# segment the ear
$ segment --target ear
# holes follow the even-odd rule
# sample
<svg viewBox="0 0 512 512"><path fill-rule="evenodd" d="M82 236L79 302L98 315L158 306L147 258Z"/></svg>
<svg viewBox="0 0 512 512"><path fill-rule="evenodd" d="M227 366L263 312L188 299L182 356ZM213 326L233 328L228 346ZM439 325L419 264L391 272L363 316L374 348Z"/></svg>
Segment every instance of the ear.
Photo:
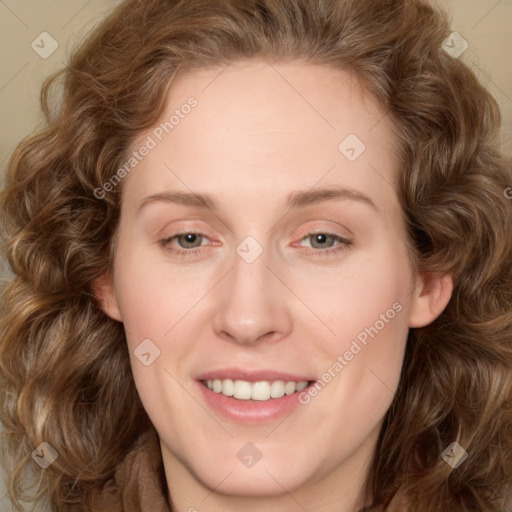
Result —
<svg viewBox="0 0 512 512"><path fill-rule="evenodd" d="M431 323L443 312L451 297L453 289L453 282L450 274L438 275L425 272L418 276L416 288L414 289L409 320L409 327L422 327Z"/></svg>
<svg viewBox="0 0 512 512"><path fill-rule="evenodd" d="M112 276L109 274L105 274L93 281L92 287L93 291L99 302L102 310L111 318L120 322L122 322L122 318L115 293Z"/></svg>

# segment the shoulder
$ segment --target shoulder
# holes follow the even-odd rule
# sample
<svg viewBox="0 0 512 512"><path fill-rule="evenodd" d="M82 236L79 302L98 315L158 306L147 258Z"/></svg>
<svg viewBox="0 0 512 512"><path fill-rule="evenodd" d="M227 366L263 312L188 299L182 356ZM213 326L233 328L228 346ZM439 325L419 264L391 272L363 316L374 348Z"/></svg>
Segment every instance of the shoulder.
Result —
<svg viewBox="0 0 512 512"><path fill-rule="evenodd" d="M161 453L159 438L157 433L153 428L142 434L116 469L114 477L101 489L92 493L84 512L142 512L150 505L153 512L171 512L167 498L168 493Z"/></svg>

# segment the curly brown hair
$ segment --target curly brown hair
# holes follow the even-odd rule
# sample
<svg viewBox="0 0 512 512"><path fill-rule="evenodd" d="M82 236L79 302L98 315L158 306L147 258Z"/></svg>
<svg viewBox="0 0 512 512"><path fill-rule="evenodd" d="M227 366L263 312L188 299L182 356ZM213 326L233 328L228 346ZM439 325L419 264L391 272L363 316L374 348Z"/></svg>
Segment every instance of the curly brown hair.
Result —
<svg viewBox="0 0 512 512"><path fill-rule="evenodd" d="M34 499L46 497L54 508L63 512L87 509L88 495L106 484L141 433L153 428L135 389L123 325L109 318L100 307L91 283L112 270L122 183L99 200L94 193L124 163L130 142L159 119L170 87L179 71L258 57L272 61L296 59L351 71L391 117L400 147L401 170L397 190L405 219L417 271L453 275L453 296L443 313L428 327L410 329L400 386L384 421L367 486L373 510L429 512L503 512L512 496L512 203L505 192L512 184L512 162L499 149L500 114L496 101L461 60L446 54L441 45L450 32L447 15L423 0L127 0L118 5L71 57L67 66L44 83L41 98L47 126L20 143L11 158L1 202L3 248L15 276L3 291L0 330L0 418L5 426L3 447L10 499L20 511L29 468L33 468L38 485ZM31 461L31 451L46 440L60 456L43 472ZM440 455L455 440L471 454L461 466L453 470ZM53 104L52 93L63 77L62 98Z"/></svg>

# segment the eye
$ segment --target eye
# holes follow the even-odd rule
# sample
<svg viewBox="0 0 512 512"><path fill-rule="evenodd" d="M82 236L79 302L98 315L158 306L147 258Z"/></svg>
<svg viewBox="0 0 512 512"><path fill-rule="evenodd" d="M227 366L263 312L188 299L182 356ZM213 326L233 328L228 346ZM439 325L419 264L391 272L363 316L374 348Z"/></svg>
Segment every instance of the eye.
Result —
<svg viewBox="0 0 512 512"><path fill-rule="evenodd" d="M178 242L180 246L187 248L193 248L201 246L201 242L203 238L203 235L196 233L184 233L178 235L174 237Z"/></svg>
<svg viewBox="0 0 512 512"><path fill-rule="evenodd" d="M312 248L316 254L331 255L341 250L348 249L353 242L334 233L322 232L312 232L314 233L309 233L301 239L301 242L305 240L310 240ZM334 245L332 244L338 241L338 245Z"/></svg>
<svg viewBox="0 0 512 512"><path fill-rule="evenodd" d="M207 244L202 242L209 240L206 234L191 231L176 234L158 241L159 245L166 251L179 256L195 256L200 255L203 251L202 247ZM353 242L334 233L322 232L312 232L303 237L300 241L310 240L311 244L310 247L313 255L329 256L342 250L348 249Z"/></svg>
<svg viewBox="0 0 512 512"><path fill-rule="evenodd" d="M182 233L179 233L167 238L163 239L158 242L165 250L178 255L187 255L192 256L202 252L200 248L205 244L201 242L208 238L204 234L196 232L186 232ZM173 246L173 241L178 242L178 247Z"/></svg>

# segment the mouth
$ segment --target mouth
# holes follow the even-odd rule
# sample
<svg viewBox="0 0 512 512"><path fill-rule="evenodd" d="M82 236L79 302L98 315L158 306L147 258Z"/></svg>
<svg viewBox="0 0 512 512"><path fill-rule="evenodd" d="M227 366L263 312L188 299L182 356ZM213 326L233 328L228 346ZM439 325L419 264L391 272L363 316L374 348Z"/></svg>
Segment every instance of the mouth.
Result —
<svg viewBox="0 0 512 512"><path fill-rule="evenodd" d="M199 382L215 393L219 394L239 400L246 401L250 400L263 402L281 398L286 395L291 395L300 392L315 381L308 380L294 381L276 380L270 381L264 380L253 382L238 379L234 380L228 378L220 379L204 379Z"/></svg>
<svg viewBox="0 0 512 512"><path fill-rule="evenodd" d="M208 409L226 419L238 424L255 425L269 424L282 419L303 403L300 398L302 393L307 393L309 387L316 383L317 379L311 376L266 370L256 371L250 371L236 368L213 371L196 376L196 382L199 393Z"/></svg>

